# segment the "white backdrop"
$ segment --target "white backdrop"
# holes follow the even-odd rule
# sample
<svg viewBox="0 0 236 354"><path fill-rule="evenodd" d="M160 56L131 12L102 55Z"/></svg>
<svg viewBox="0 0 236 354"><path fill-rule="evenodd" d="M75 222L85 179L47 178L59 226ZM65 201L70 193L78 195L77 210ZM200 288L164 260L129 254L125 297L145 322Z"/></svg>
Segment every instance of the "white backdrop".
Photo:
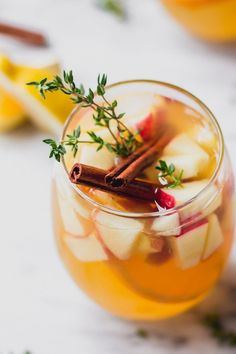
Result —
<svg viewBox="0 0 236 354"><path fill-rule="evenodd" d="M40 142L45 135L29 125L12 133L0 136L0 161L1 165L0 196L1 223L0 266L0 353L5 354L11 351L17 354L28 348L35 354L94 354L143 353L148 354L197 353L207 349L209 353L231 353L229 349L219 347L199 323L198 316L199 309L174 319L151 325L124 322L109 315L95 305L78 290L66 272L57 254L51 229L50 200L50 185L51 163L47 158L48 149ZM95 0L0 0L0 19L36 27L50 34L51 48L46 50L34 50L0 37L0 48L20 61L38 64L52 57L59 57L65 68L73 68L82 81L89 85L93 84L98 73L107 72L110 82L123 79L146 78L168 81L181 86L193 92L208 104L220 121L234 166L236 171L236 124L236 45L208 45L191 37L181 29L155 0L126 0L130 19L123 23L94 6ZM233 287L231 283L235 271L229 270L226 274L223 287L201 307L208 309L209 303L224 303L229 307ZM135 333L139 326L150 329L149 339L140 339Z"/></svg>

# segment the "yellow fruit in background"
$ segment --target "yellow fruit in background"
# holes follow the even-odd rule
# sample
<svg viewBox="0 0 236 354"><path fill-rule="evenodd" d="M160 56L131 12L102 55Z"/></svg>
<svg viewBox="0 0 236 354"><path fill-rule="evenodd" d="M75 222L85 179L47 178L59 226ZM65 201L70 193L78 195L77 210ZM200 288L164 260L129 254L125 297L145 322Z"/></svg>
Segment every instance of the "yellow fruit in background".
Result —
<svg viewBox="0 0 236 354"><path fill-rule="evenodd" d="M24 109L24 107L7 93L1 86L0 88L0 132L10 130L16 127L26 121L27 118Z"/></svg>
<svg viewBox="0 0 236 354"><path fill-rule="evenodd" d="M3 131L7 131L14 128L19 125L23 123L27 118L25 113L24 108L16 99L12 97L10 93L7 92L4 88L0 86L0 132ZM10 71L11 65L7 57L5 56L0 56L0 72L4 72L7 73Z"/></svg>
<svg viewBox="0 0 236 354"><path fill-rule="evenodd" d="M0 131L15 127L25 121L27 117L33 121L37 126L54 134L60 134L62 127L62 125L73 108L73 104L68 97L59 92L52 95L48 94L46 101L41 97L35 88L26 85L27 82L34 81L38 81L46 77L51 80L56 75L60 73L60 66L56 63L52 64L45 67L35 68L16 64L10 61L8 57L4 56L0 56L0 94L4 91L3 99L0 103ZM12 124L9 123L11 119ZM10 115L12 119L9 118Z"/></svg>
<svg viewBox="0 0 236 354"><path fill-rule="evenodd" d="M25 90L56 116L58 120L63 124L66 118L67 118L73 107L73 103L71 102L70 98L61 92L56 92L52 94L48 93L46 99L42 98L37 90L32 86L26 85L27 82L34 81L39 81L45 78L52 79L54 75L58 74L59 71L52 75L49 71L44 69L37 71L31 70L22 70L18 72L17 79L17 84L24 87Z"/></svg>

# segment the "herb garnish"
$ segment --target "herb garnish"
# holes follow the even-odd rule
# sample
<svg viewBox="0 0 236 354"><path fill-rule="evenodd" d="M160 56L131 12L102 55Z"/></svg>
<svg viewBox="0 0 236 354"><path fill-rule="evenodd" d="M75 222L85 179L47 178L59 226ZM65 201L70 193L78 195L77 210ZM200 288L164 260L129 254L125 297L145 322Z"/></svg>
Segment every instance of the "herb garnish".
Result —
<svg viewBox="0 0 236 354"><path fill-rule="evenodd" d="M137 336L139 336L141 338L147 338L148 337L148 333L145 329L141 328L138 328L136 332Z"/></svg>
<svg viewBox="0 0 236 354"><path fill-rule="evenodd" d="M103 9L110 12L118 17L123 18L127 17L126 16L125 10L123 6L121 1L119 0L98 0L98 5Z"/></svg>
<svg viewBox="0 0 236 354"><path fill-rule="evenodd" d="M213 313L205 316L204 320L203 318L203 323L210 329L212 336L216 338L219 342L224 344L228 344L229 346L236 347L236 332L233 332L225 329L222 323L222 321L219 314L215 313Z"/></svg>
<svg viewBox="0 0 236 354"><path fill-rule="evenodd" d="M49 157L55 157L56 161L60 161L62 155L66 154L66 145L71 147L71 149L75 157L78 150L78 143L94 143L98 144L98 150L105 147L111 152L123 157L127 157L139 147L141 143L137 138L138 133L134 133L121 121L125 114L125 113L116 114L116 108L118 104L116 100L109 102L105 96L105 89L107 82L107 77L104 73L101 77L99 74L97 81L96 94L102 98L102 104L96 103L95 94L90 88L86 95L84 87L81 83L78 87L75 83L72 71L67 72L63 71L63 77L57 76L52 80L50 81L45 78L38 82L34 81L27 84L36 87L44 99L47 92L51 92L60 91L69 96L75 104L80 104L82 108L87 108L89 107L94 111L93 118L95 126L106 127L113 139L113 143L107 142L105 141L93 131L88 131L87 133L91 140L87 141L79 141L81 131L79 126L70 134L66 136L66 140L57 143L54 139L45 139L44 142L52 147ZM115 121L118 134L113 132L111 125Z"/></svg>
<svg viewBox="0 0 236 354"><path fill-rule="evenodd" d="M165 160L159 160L159 164L161 165L155 167L157 170L161 171L158 176L159 179L165 178L168 185L168 188L174 188L182 185L182 179L184 171L185 170L181 170L177 177L175 173L176 169L173 163L172 163L168 166Z"/></svg>
<svg viewBox="0 0 236 354"><path fill-rule="evenodd" d="M105 147L112 153L122 157L126 157L132 154L142 143L137 138L138 132L133 132L121 121L125 113L116 114L116 110L118 103L116 100L109 102L105 96L106 92L107 76L104 74L98 76L97 80L96 95L102 98L102 103L98 103L91 87L86 94L83 84L76 85L74 79L72 71L67 72L65 70L62 77L56 76L50 82L46 77L38 82L34 81L27 84L36 87L43 98L46 99L46 93L60 91L69 96L74 103L79 105L83 108L91 108L94 112L93 117L94 125L106 128L109 132L112 138L113 142L107 142L93 131L86 132L90 138L89 140L80 140L81 132L80 125L71 134L67 134L64 140L58 142L49 138L42 141L51 147L49 158L53 157L60 163L61 157L67 153L66 147L69 146L75 158L80 143L93 144L97 144L97 151ZM174 173L176 169L173 163L168 166L165 161L159 159L160 165L155 167L161 172L158 177L160 179L165 179L169 188L174 188L182 184L183 169L177 177ZM115 134L111 124L115 122L117 132Z"/></svg>

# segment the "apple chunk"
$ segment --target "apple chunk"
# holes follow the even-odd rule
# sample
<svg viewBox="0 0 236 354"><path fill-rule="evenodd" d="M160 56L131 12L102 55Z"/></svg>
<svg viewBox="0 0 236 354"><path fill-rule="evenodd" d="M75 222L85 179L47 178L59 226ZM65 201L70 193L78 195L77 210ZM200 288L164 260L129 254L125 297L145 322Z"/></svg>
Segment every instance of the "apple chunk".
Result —
<svg viewBox="0 0 236 354"><path fill-rule="evenodd" d="M151 112L145 117L138 122L137 122L135 126L138 131L145 142L151 139L158 131L158 130L165 120L165 112L163 108L159 107L153 107Z"/></svg>
<svg viewBox="0 0 236 354"><path fill-rule="evenodd" d="M121 112L126 112L130 111L130 105L130 104L134 103L134 109L131 115L129 114L124 117L125 121L124 121L126 125L132 129L138 130L139 134L141 135L142 139L146 141L150 139L157 133L161 125L165 122L166 118L166 101L162 96L158 95L151 96L144 98L143 93L141 98L137 102L137 97L133 103L130 96L128 101L129 107L123 107L123 109ZM119 109L122 109L120 105L123 102L119 102ZM137 107L137 104L140 105L140 107Z"/></svg>
<svg viewBox="0 0 236 354"><path fill-rule="evenodd" d="M165 148L163 154L166 155L170 156L183 155L191 155L189 156L190 160L193 156L198 156L198 162L202 167L203 168L208 164L209 160L209 156L206 151L202 148L187 135L183 133L178 135L173 139L170 142Z"/></svg>
<svg viewBox="0 0 236 354"><path fill-rule="evenodd" d="M158 205L165 209L171 209L175 207L176 203L175 197L171 194L168 191L170 190L163 191L165 190L160 188L156 190L155 195L155 199Z"/></svg>
<svg viewBox="0 0 236 354"><path fill-rule="evenodd" d="M179 175L183 169L183 179L192 178L197 176L202 172L205 167L205 164L202 164L202 160L201 156L197 155L190 155L192 156L186 155L167 156L163 156L158 160L162 160L166 161L167 165L174 164L175 168L175 175ZM157 160L156 165L158 165L158 161Z"/></svg>
<svg viewBox="0 0 236 354"><path fill-rule="evenodd" d="M174 189L170 189L164 188L164 191L172 195L175 199L177 205L181 205L190 200L200 193L204 189L205 189L203 193L197 198L184 208L180 212L181 220L185 220L200 212L206 216L213 212L221 205L222 201L222 193L215 184L212 184L207 187L209 180L205 179L203 180L185 183L180 187Z"/></svg>
<svg viewBox="0 0 236 354"><path fill-rule="evenodd" d="M90 215L90 211L88 205L89 204L78 195L76 195L76 193L73 189L68 178L68 176L59 164L58 164L55 169L55 179L57 190L57 192L61 197L62 198L68 202L75 211L77 213L83 217L88 219Z"/></svg>
<svg viewBox="0 0 236 354"><path fill-rule="evenodd" d="M152 225L151 230L156 232L159 234L157 235L168 236L179 235L181 232L179 218L179 216L177 212L176 211L175 213L168 215L155 218Z"/></svg>
<svg viewBox="0 0 236 354"><path fill-rule="evenodd" d="M75 210L67 201L67 200L62 198L60 194L58 194L58 200L60 212L65 231L69 233L78 237L83 237L85 236L91 231L92 227L91 222L81 216L76 214Z"/></svg>
<svg viewBox="0 0 236 354"><path fill-rule="evenodd" d="M183 182L182 187L172 188L163 188L163 190L167 193L171 194L175 198L177 205L183 204L184 203L191 199L198 194L202 190L206 187L209 181L207 179L203 179L205 180L190 182L184 183Z"/></svg>
<svg viewBox="0 0 236 354"><path fill-rule="evenodd" d="M214 214L212 214L209 218L209 224L206 242L203 254L203 259L206 259L213 254L216 249L222 244L224 237L223 239L223 234L221 229L220 224L216 215Z"/></svg>
<svg viewBox="0 0 236 354"><path fill-rule="evenodd" d="M100 211L96 211L93 215L97 231L98 231L99 235L108 249L118 258L124 260L129 258L135 245L139 238L140 234L143 229L143 224L139 221L110 214Z"/></svg>
<svg viewBox="0 0 236 354"><path fill-rule="evenodd" d="M161 252L162 249L164 244L164 240L162 238L158 237L150 237L150 236L143 233L142 233L137 243L137 245L135 251L138 254L147 255L153 253Z"/></svg>
<svg viewBox="0 0 236 354"><path fill-rule="evenodd" d="M196 177L203 171L203 167L204 169L206 165L201 163L202 158L198 156L200 155L192 155L191 157L188 155L181 155L171 156L163 155L154 163L150 166L145 169L144 172L148 179L154 182L156 182L157 181L158 173L157 169L155 167L159 165L159 160L163 160L168 164L166 165L174 164L175 168L175 175L179 175L183 169L183 179L186 179Z"/></svg>
<svg viewBox="0 0 236 354"><path fill-rule="evenodd" d="M201 146L204 148L213 150L212 149L216 144L216 137L212 130L211 130L209 126L205 125L207 126L203 127L199 125L193 125L191 129L188 133L191 137L194 140Z"/></svg>
<svg viewBox="0 0 236 354"><path fill-rule="evenodd" d="M76 238L70 235L66 234L64 239L67 246L70 250L74 256L76 258L80 261L84 262L88 262L103 261L108 260L108 256L103 247L96 237L96 235L92 233L88 237L84 238Z"/></svg>
<svg viewBox="0 0 236 354"><path fill-rule="evenodd" d="M86 164L91 166L108 170L112 168L114 164L114 155L110 152L108 151L106 147L102 148L101 150L97 151L97 144L83 144L80 150L79 158L79 162L83 164Z"/></svg>
<svg viewBox="0 0 236 354"><path fill-rule="evenodd" d="M203 252L206 240L208 228L208 223L207 219L204 219L190 226L185 228L179 236L173 238L171 242L174 251L176 255L179 260L182 269L187 269L196 266L200 261L202 257Z"/></svg>

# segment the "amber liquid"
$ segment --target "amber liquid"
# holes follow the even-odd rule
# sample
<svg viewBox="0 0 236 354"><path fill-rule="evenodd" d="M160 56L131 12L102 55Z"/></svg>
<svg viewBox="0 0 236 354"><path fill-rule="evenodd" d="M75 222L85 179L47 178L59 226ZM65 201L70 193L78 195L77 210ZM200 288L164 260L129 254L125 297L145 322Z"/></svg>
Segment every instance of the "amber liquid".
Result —
<svg viewBox="0 0 236 354"><path fill-rule="evenodd" d="M228 174L224 182L221 205L214 211L218 218L224 238L222 244L206 259L201 261L196 265L187 269L182 269L169 244L169 237L165 237L166 247L162 253L152 254L148 256L134 251L127 260L121 260L111 254L106 261L84 262L79 260L68 246L66 239L69 235L63 224L59 203L60 188L57 183L53 183L53 199L54 225L57 242L61 256L68 270L81 289L85 292L97 303L110 312L118 316L130 319L160 319L173 316L186 310L199 302L206 296L218 279L228 257L232 241L234 223L233 216L233 189L232 174L227 164ZM171 124L176 126L179 133L184 132L192 136L197 129L206 129L204 119L183 104L176 101L169 101L165 107L166 113L170 118ZM203 147L211 156L208 168L198 178L209 178L215 169L217 158L217 140L212 145ZM81 203L82 198L73 191L72 194L75 202ZM83 125L83 119L79 113L76 122L80 120ZM94 221L91 217L90 222L95 231ZM69 129L73 129L76 124L75 121ZM68 165L72 165L73 161L68 161ZM85 202L84 208L88 207Z"/></svg>

